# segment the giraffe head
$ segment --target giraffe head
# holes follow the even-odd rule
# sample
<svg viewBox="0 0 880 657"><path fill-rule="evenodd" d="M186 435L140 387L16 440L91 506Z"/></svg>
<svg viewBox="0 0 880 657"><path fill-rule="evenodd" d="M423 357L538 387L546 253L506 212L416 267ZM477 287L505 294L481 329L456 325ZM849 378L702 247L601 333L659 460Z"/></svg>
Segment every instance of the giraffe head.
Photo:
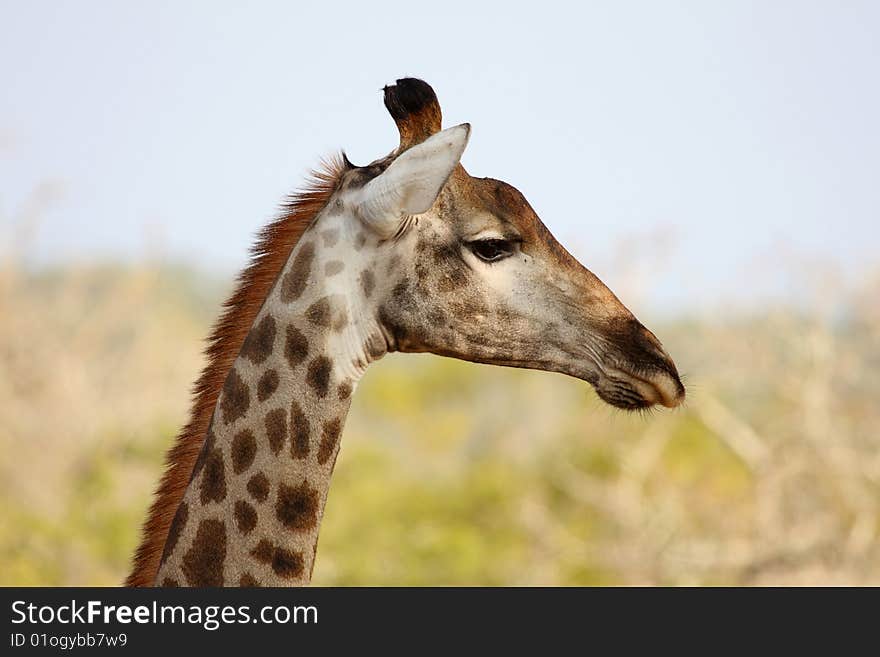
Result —
<svg viewBox="0 0 880 657"><path fill-rule="evenodd" d="M357 216L357 248L369 266L360 276L370 299L360 313L370 316L374 342L382 342L382 351L427 352L476 362L561 372L589 382L604 401L621 408L636 409L659 404L673 408L682 402L686 393L674 364L654 334L642 325L609 289L560 245L517 189L499 180L471 177L459 162L469 137L470 125L464 124L441 131L441 112L432 88L420 80L404 79L385 89L385 103L400 130L400 146L388 156L361 168L350 165L343 175L334 202L341 214Z"/></svg>

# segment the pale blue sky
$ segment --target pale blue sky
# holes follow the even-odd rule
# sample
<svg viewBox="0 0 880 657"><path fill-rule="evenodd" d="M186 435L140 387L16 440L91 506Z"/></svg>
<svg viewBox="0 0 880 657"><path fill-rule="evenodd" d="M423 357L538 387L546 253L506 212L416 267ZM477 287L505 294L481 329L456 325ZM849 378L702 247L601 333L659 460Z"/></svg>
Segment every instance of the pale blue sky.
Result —
<svg viewBox="0 0 880 657"><path fill-rule="evenodd" d="M42 181L58 182L64 193L48 210L26 254L36 262L103 256L141 256L156 239L169 255L225 272L243 264L253 234L320 156L344 147L355 163L366 163L396 146L396 130L381 104L380 87L404 75L420 76L435 86L448 125L469 120L474 132L463 162L472 174L504 179L520 188L553 232L614 288L622 249L661 273L651 281L649 297L659 303L690 304L794 292L781 273L788 258L805 256L842 267L853 279L874 268L880 249L880 2L782 2L426 3L0 2L0 213L3 239L32 190ZM813 284L806 275L793 286Z"/></svg>

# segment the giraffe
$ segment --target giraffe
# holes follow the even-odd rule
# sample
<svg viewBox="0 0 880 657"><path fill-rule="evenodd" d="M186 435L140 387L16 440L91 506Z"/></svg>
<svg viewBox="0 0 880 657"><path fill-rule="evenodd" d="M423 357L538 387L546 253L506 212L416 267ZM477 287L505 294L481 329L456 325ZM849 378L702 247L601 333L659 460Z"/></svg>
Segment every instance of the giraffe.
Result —
<svg viewBox="0 0 880 657"><path fill-rule="evenodd" d="M251 265L244 271L208 345L208 365L197 383L191 418L167 456L168 466L149 515L128 584L135 586L280 586L308 584L314 567L319 529L346 416L356 386L368 366L389 352L427 352L482 363L560 372L589 382L602 400L622 409L680 405L686 394L674 364L659 342L597 277L584 267L556 241L517 189L499 180L471 177L459 162L471 134L468 123L441 130L441 110L433 89L420 79L406 78L384 88L384 103L399 129L400 144L388 155L365 166L355 166L343 155L331 161L260 235Z"/></svg>

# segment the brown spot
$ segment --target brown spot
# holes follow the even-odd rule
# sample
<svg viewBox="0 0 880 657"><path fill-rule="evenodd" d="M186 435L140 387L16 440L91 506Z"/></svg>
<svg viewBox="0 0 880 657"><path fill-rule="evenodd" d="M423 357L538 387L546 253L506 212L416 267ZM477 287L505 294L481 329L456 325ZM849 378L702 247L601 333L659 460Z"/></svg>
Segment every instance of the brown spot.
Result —
<svg viewBox="0 0 880 657"><path fill-rule="evenodd" d="M310 362L306 379L307 383L313 388L318 397L324 398L327 393L332 366L330 359L325 356L318 356Z"/></svg>
<svg viewBox="0 0 880 657"><path fill-rule="evenodd" d="M222 452L215 447L206 458L204 469L200 485L200 500L203 505L212 501L219 502L223 501L226 495L225 469Z"/></svg>
<svg viewBox="0 0 880 657"><path fill-rule="evenodd" d="M318 326L326 327L330 325L331 308L329 298L325 296L311 305L306 311L306 315L310 322Z"/></svg>
<svg viewBox="0 0 880 657"><path fill-rule="evenodd" d="M351 395L353 387L351 381L345 381L338 385L337 392L339 400L343 400L348 399Z"/></svg>
<svg viewBox="0 0 880 657"><path fill-rule="evenodd" d="M274 551L274 547L270 541L266 539L261 539L257 545L252 549L250 554L260 562L264 563L268 563L271 561Z"/></svg>
<svg viewBox="0 0 880 657"><path fill-rule="evenodd" d="M273 454L277 455L281 449L287 436L287 425L285 411L282 409L276 409L267 413L264 421L267 438L270 444Z"/></svg>
<svg viewBox="0 0 880 657"><path fill-rule="evenodd" d="M318 460L319 464L325 464L332 454L338 442L342 427L341 419L336 418L325 423L323 427L321 441L318 454Z"/></svg>
<svg viewBox="0 0 880 657"><path fill-rule="evenodd" d="M234 366L230 371L224 384L222 400L220 406L223 417L224 423L228 424L242 417L248 409L250 401L250 394L246 385L239 375Z"/></svg>
<svg viewBox="0 0 880 657"><path fill-rule="evenodd" d="M274 369L269 369L262 375L258 381L257 388L257 396L259 401L263 402L269 398L274 393L278 386L279 382L279 377L277 371Z"/></svg>
<svg viewBox="0 0 880 657"><path fill-rule="evenodd" d="M394 272L394 271L400 263L401 259L397 253L394 253L389 259L386 268L386 273L390 274Z"/></svg>
<svg viewBox="0 0 880 657"><path fill-rule="evenodd" d="M240 474L250 467L253 462L256 451L256 442L252 432L246 429L236 434L232 441L231 454L233 469L236 474Z"/></svg>
<svg viewBox="0 0 880 657"><path fill-rule="evenodd" d="M325 268L325 274L327 277L331 277L339 273L343 270L345 266L343 262L338 260L334 260L326 263Z"/></svg>
<svg viewBox="0 0 880 657"><path fill-rule="evenodd" d="M239 500L235 502L234 515L237 527L242 534L248 534L257 526L257 514L255 509L247 501Z"/></svg>
<svg viewBox="0 0 880 657"><path fill-rule="evenodd" d="M169 577L165 577L161 585L163 587L176 588L180 586L177 580Z"/></svg>
<svg viewBox="0 0 880 657"><path fill-rule="evenodd" d="M169 529L160 563L161 564L165 562L167 558L171 555L178 541L179 537L187 522L188 518L188 506L186 502L181 502L176 512Z"/></svg>
<svg viewBox="0 0 880 657"><path fill-rule="evenodd" d="M308 419L303 412L299 404L295 400L291 402L291 457L299 459L307 458L309 451L310 425Z"/></svg>
<svg viewBox="0 0 880 657"><path fill-rule="evenodd" d="M329 248L334 246L338 242L339 236L339 229L329 229L322 232L321 234L323 241L324 246Z"/></svg>
<svg viewBox="0 0 880 657"><path fill-rule="evenodd" d="M288 303L298 299L302 294L307 284L315 251L314 246L310 241L301 246L292 264L290 269L285 275L282 281L281 292L280 296L283 302Z"/></svg>
<svg viewBox="0 0 880 657"><path fill-rule="evenodd" d="M288 579L299 577L303 573L304 567L304 562L301 552L287 550L276 546L272 561L272 568L274 573L279 576Z"/></svg>
<svg viewBox="0 0 880 657"><path fill-rule="evenodd" d="M303 362L308 354L308 342L305 336L295 326L291 325L287 328L285 348L285 355L292 369L295 369L299 364Z"/></svg>
<svg viewBox="0 0 880 657"><path fill-rule="evenodd" d="M354 243L354 247L355 251L360 251L366 242L366 236L363 232L359 232L355 239Z"/></svg>
<svg viewBox="0 0 880 657"><path fill-rule="evenodd" d="M254 363L259 364L266 360L273 353L276 334L276 324L275 319L270 315L266 315L255 328L251 330L246 339L242 348L242 355L248 358Z"/></svg>
<svg viewBox="0 0 880 657"><path fill-rule="evenodd" d="M371 270L363 270L360 275L360 285L365 297L369 298L371 295L375 286L375 276Z"/></svg>
<svg viewBox="0 0 880 657"><path fill-rule="evenodd" d="M302 574L304 567L304 563L301 553L287 550L283 548L275 546L268 540L262 539L256 547L251 551L251 555L255 557L260 563L270 564L274 572L281 577L288 578L295 578Z"/></svg>
<svg viewBox="0 0 880 657"><path fill-rule="evenodd" d="M189 551L184 555L182 569L190 586L202 587L211 586L221 586L223 582L223 568L226 556L226 527L223 521L215 519L205 519L199 526L193 543Z"/></svg>
<svg viewBox="0 0 880 657"><path fill-rule="evenodd" d="M263 502L268 498L270 484L267 477L262 471L253 475L248 482L246 487L251 496L258 502Z"/></svg>
<svg viewBox="0 0 880 657"><path fill-rule="evenodd" d="M345 309L340 307L336 312L332 324L332 329L337 332L341 331L344 327L348 325L348 317L347 313Z"/></svg>
<svg viewBox="0 0 880 657"><path fill-rule="evenodd" d="M317 490L310 487L308 481L304 481L299 487L292 487L282 483L279 488L275 508L276 516L281 523L290 530L297 531L308 531L317 525L317 518L319 503L319 495Z"/></svg>
<svg viewBox="0 0 880 657"><path fill-rule="evenodd" d="M239 583L239 587L248 588L256 587L260 587L260 585L254 577L249 573L245 572L240 576Z"/></svg>

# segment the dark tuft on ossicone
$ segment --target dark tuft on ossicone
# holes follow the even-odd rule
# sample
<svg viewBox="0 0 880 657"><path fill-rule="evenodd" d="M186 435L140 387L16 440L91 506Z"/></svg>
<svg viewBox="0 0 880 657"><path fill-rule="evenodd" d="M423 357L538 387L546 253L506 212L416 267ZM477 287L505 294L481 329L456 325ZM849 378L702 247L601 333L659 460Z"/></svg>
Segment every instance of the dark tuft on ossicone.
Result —
<svg viewBox="0 0 880 657"><path fill-rule="evenodd" d="M405 78L397 80L395 85L384 86L384 104L395 121L406 118L410 114L417 113L429 105L439 105L436 95L431 86L422 80L415 78Z"/></svg>

